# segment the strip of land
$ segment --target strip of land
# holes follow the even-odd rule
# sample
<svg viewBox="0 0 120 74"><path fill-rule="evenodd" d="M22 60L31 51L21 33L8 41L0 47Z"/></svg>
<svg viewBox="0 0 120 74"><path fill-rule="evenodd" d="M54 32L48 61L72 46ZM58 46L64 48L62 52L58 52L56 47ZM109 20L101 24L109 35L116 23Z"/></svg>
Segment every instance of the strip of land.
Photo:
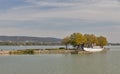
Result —
<svg viewBox="0 0 120 74"><path fill-rule="evenodd" d="M0 55L17 55L28 54L32 55L33 54L76 54L80 53L80 54L84 53L82 54L86 53L90 53L91 52L81 51L72 50L58 49L49 49L47 50L43 49L45 50L41 49L28 49L24 50L2 50L0 51Z"/></svg>

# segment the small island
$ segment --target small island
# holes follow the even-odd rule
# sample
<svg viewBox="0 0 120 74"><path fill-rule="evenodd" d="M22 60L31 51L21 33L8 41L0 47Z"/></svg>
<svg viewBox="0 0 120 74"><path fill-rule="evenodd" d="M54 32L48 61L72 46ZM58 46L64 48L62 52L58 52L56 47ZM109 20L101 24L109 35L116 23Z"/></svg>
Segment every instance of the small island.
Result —
<svg viewBox="0 0 120 74"><path fill-rule="evenodd" d="M72 34L70 36L66 36L66 37L62 39L61 44L61 45L65 45L65 49L64 47L56 48L52 49L54 48L42 49L31 49L17 50L8 50L4 51L6 50L1 50L0 52L1 56L2 54L5 55L3 54L9 55L13 55L13 54L17 55L24 54L70 54L68 53L72 54L70 53L74 54L74 53L76 54L81 53L79 54L93 53L84 49L86 48L90 48L89 49L93 50L94 47L100 47L100 49L105 49L101 51L103 51L107 50L103 47L108 44L107 38L103 36L100 36L98 37L93 34L84 34L84 35L81 33L74 33ZM68 45L73 46L73 48L68 48ZM97 50L96 48L95 50Z"/></svg>

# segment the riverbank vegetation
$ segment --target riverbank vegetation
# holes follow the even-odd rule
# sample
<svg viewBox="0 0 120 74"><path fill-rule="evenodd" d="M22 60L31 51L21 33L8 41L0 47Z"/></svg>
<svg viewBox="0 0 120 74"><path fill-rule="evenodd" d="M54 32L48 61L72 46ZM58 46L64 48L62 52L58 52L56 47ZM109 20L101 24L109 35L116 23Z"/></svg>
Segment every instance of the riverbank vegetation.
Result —
<svg viewBox="0 0 120 74"><path fill-rule="evenodd" d="M101 46L99 47L104 48L102 47L108 44L107 38L103 36L98 36L98 37L93 34L84 34L78 33L75 33L71 34L71 35L64 38L62 42L66 47L66 49L68 49L68 45L72 45L75 49L82 49L83 51L83 47L91 47L92 48L94 46Z"/></svg>
<svg viewBox="0 0 120 74"><path fill-rule="evenodd" d="M24 50L15 50L9 51L9 55L10 53L11 55L14 54L19 54L17 55L24 54L34 54L34 49L28 49Z"/></svg>
<svg viewBox="0 0 120 74"><path fill-rule="evenodd" d="M21 55L25 54L26 56L26 54L30 55L37 54L67 54L73 52L75 52L75 50L70 49L72 50L66 50L63 48L56 48L52 49L32 49L18 50L11 50L4 54L13 55ZM0 51L0 52L4 52L2 51ZM0 53L3 54L5 53Z"/></svg>
<svg viewBox="0 0 120 74"><path fill-rule="evenodd" d="M24 46L28 46L29 44L29 46L34 45L61 45L61 43L59 42L34 42L36 41L32 42L28 42L30 41L25 42L21 42L17 41L19 42L13 41L5 41L7 42L2 41L1 40L0 45L9 45L22 46L20 45Z"/></svg>

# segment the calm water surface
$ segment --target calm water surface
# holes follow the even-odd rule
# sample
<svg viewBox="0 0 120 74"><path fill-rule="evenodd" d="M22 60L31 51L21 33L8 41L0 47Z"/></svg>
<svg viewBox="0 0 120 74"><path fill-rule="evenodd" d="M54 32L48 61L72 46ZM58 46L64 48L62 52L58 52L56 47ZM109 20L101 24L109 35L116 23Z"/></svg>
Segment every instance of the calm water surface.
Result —
<svg viewBox="0 0 120 74"><path fill-rule="evenodd" d="M40 45L42 46L0 46L0 50L17 50L21 49L19 50L30 49L42 49L53 48L57 48L64 47L66 46L62 46L58 45L60 46L55 45L57 46L53 45L55 46L49 45L44 46L46 45ZM71 47L70 45L69 47Z"/></svg>
<svg viewBox="0 0 120 74"><path fill-rule="evenodd" d="M56 54L32 55L20 55L4 56L0 56L0 74L120 74L120 50L119 52L120 47L109 47L112 48L111 50L105 53L86 54L80 55L68 55Z"/></svg>

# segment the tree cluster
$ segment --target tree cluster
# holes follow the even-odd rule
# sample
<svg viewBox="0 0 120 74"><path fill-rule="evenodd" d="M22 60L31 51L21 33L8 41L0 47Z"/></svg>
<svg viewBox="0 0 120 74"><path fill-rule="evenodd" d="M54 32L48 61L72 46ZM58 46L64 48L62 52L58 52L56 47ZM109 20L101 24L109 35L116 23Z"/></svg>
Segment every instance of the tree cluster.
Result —
<svg viewBox="0 0 120 74"><path fill-rule="evenodd" d="M70 44L71 45L77 49L83 49L84 45L86 47L91 47L91 48L96 45L97 46L99 46L103 48L103 46L107 45L108 41L107 43L107 38L103 36L100 36L98 37L93 34L84 34L84 35L80 33L74 33L69 36L65 37L62 41L63 44L66 45L66 49L68 49L68 45Z"/></svg>

